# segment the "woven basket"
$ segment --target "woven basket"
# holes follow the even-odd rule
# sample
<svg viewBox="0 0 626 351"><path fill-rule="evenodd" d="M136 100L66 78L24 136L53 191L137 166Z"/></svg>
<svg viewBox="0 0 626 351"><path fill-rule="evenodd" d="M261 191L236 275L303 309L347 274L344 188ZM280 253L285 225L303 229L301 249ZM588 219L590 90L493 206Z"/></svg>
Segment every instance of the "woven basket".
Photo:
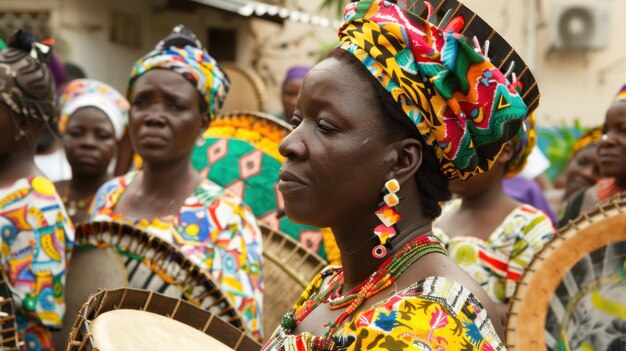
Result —
<svg viewBox="0 0 626 351"><path fill-rule="evenodd" d="M270 336L280 323L284 314L288 312L312 279L318 273L327 265L326 261L311 251L306 249L286 234L271 229L261 224L263 244L263 255L264 259L262 271L265 286L264 294L262 322L266 339Z"/></svg>

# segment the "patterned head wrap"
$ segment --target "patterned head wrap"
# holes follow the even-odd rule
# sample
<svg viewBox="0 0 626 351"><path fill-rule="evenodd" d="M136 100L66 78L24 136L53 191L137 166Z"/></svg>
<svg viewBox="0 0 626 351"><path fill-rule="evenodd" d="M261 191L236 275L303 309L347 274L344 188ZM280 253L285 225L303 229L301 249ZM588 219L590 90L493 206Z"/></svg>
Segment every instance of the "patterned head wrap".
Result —
<svg viewBox="0 0 626 351"><path fill-rule="evenodd" d="M59 122L59 132L64 133L71 115L79 109L85 107L95 107L99 109L109 118L114 129L116 140L121 140L128 119L129 103L119 92L107 84L91 79L78 79L72 81L65 90L60 100L61 116Z"/></svg>
<svg viewBox="0 0 626 351"><path fill-rule="evenodd" d="M306 75L310 70L310 68L305 66L293 66L287 71L286 76L284 82L286 82L293 79L300 78L304 78Z"/></svg>
<svg viewBox="0 0 626 351"><path fill-rule="evenodd" d="M373 74L399 105L414 124L426 143L434 148L444 174L450 179L458 178L462 179L489 170L501 152L503 145L516 134L528 113L526 105L516 90L517 85L510 83L498 69L472 47L462 35L451 30L445 31L403 8L393 1L373 0L363 0L347 5L344 14L344 22L339 31L340 43L338 47L352 53Z"/></svg>
<svg viewBox="0 0 626 351"><path fill-rule="evenodd" d="M520 128L515 136L511 141L513 149L513 155L506 165L505 178L511 178L519 174L524 168L527 162L529 156L536 144L535 113L533 112L528 117L524 123L523 128Z"/></svg>
<svg viewBox="0 0 626 351"><path fill-rule="evenodd" d="M19 30L12 36L7 49L0 51L0 101L18 116L31 118L36 120L51 121L55 120L55 89L52 77L46 65L52 51L52 46L37 42L32 34L23 30Z"/></svg>
<svg viewBox="0 0 626 351"><path fill-rule="evenodd" d="M230 82L227 76L220 68L217 63L203 48L194 34L182 25L177 25L167 37L157 44L155 49L136 62L132 69L128 85L129 87L127 97L130 98L133 83L146 72L153 69L168 69L180 74L192 84L199 92L206 103L211 121L219 113L230 87Z"/></svg>
<svg viewBox="0 0 626 351"><path fill-rule="evenodd" d="M572 156L575 156L577 153L591 145L598 143L601 141L603 133L601 127L596 127L586 131L581 135L572 148Z"/></svg>
<svg viewBox="0 0 626 351"><path fill-rule="evenodd" d="M615 97L613 101L613 103L617 103L626 102L626 85L623 85L619 92L618 93Z"/></svg>

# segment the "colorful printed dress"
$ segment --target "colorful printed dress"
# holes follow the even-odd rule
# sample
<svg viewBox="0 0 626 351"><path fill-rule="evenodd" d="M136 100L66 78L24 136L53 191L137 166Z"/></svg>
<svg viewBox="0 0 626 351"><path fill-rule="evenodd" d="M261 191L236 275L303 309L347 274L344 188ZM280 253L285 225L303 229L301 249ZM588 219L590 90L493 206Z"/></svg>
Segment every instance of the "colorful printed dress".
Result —
<svg viewBox="0 0 626 351"><path fill-rule="evenodd" d="M503 345L484 308L471 292L458 283L442 277L429 277L398 292L367 310L354 315L338 332L339 343L333 350L380 350L399 351L410 350L467 351L506 350ZM313 342L314 337L311 333L289 334L283 326L279 326L262 350L267 351L297 351L314 350ZM333 267L326 269L336 271L322 283L321 288L308 288L293 308L300 307L308 297L307 291L314 293L325 288L339 268ZM329 274L325 270L315 277L314 282L322 275ZM327 308L324 304L317 308Z"/></svg>
<svg viewBox="0 0 626 351"><path fill-rule="evenodd" d="M260 230L256 223L256 219L245 203L219 186L207 180L203 181L186 200L176 216L169 216L150 219L135 220L114 212L115 207L120 197L137 174L133 172L124 176L113 179L103 185L96 193L89 218L91 220L110 220L131 223L158 237L176 245L191 259L208 270L223 291L242 315L245 326L258 340L262 336L261 324L262 290L261 269L262 251Z"/></svg>
<svg viewBox="0 0 626 351"><path fill-rule="evenodd" d="M487 241L470 235L457 236L451 238L438 226L448 213L457 210L461 204L461 199L455 199L444 206L442 214L433 224L433 233L445 244L449 256L473 278L477 281L495 302L507 303L514 293L517 282L532 259L555 234L555 229L550 219L541 211L529 205L524 204L514 209L490 235Z"/></svg>
<svg viewBox="0 0 626 351"><path fill-rule="evenodd" d="M36 176L20 179L13 183L0 187L0 222L2 246L2 268L6 274L12 291L17 313L18 328L23 336L27 350L52 350L51 336L48 328L57 329L62 326L65 311L64 292L65 277L74 239L74 228L51 181L44 177Z"/></svg>

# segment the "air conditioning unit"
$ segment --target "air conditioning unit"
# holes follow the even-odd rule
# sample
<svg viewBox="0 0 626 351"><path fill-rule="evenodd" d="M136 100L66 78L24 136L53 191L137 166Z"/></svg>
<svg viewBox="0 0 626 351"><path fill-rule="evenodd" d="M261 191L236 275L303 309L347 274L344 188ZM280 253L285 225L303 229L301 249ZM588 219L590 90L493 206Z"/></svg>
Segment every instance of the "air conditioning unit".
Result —
<svg viewBox="0 0 626 351"><path fill-rule="evenodd" d="M550 38L551 46L556 49L577 50L582 50L601 49L607 47L609 42L610 26L610 2L590 1L574 1L569 0L556 2L553 9L553 15L550 24Z"/></svg>

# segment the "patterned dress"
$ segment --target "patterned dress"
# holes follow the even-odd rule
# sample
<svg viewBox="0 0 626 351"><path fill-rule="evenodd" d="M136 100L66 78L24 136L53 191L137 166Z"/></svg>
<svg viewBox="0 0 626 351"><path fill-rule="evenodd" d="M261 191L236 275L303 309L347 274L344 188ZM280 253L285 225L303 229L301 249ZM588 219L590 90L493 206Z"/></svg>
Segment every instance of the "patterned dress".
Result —
<svg viewBox="0 0 626 351"><path fill-rule="evenodd" d="M261 314L262 296L261 263L262 251L260 231L256 223L256 219L248 207L241 200L214 183L204 180L185 201L177 216L170 216L138 220L126 217L114 211L120 197L137 174L133 172L111 180L103 185L96 194L89 218L93 220L112 220L133 224L162 239L174 244L192 260L209 271L222 290L242 315L245 326L256 338L261 339Z"/></svg>
<svg viewBox="0 0 626 351"><path fill-rule="evenodd" d="M458 283L442 277L429 277L395 294L366 310L357 314L339 330L339 345L333 350L387 350L392 351L417 350L462 351L481 350L505 350L484 308L471 292ZM313 334L305 333L295 335L287 333L280 325L264 347L262 351L298 351L313 350ZM327 284L333 277L324 280ZM304 294L300 301L307 299ZM327 308L324 304L317 308ZM321 289L326 287L323 283Z"/></svg>
<svg viewBox="0 0 626 351"><path fill-rule="evenodd" d="M74 239L74 228L51 181L44 177L36 176L20 179L13 183L0 187L0 226L2 245L2 268L6 274L12 291L17 313L18 328L23 335L27 350L52 350L51 336L48 328L59 329L62 325L65 311L64 292L65 277Z"/></svg>
<svg viewBox="0 0 626 351"><path fill-rule="evenodd" d="M465 235L453 237L446 235L439 225L448 212L457 210L461 204L461 199L454 199L443 208L442 214L433 224L433 232L446 246L449 256L473 278L477 281L495 302L507 303L514 293L517 282L532 259L555 234L555 230L550 219L541 211L529 205L524 204L514 209L490 235L486 241L470 235Z"/></svg>

